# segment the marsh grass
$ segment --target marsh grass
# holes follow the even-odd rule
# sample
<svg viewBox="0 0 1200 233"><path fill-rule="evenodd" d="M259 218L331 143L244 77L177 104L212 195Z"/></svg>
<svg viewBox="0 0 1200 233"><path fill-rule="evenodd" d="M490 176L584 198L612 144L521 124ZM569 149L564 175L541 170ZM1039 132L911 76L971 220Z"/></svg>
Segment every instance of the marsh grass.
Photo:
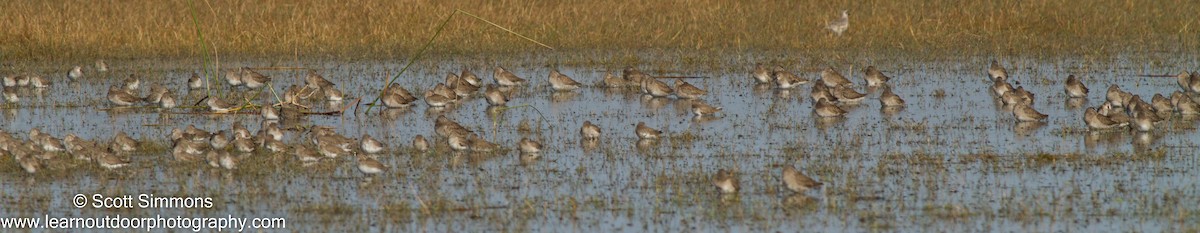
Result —
<svg viewBox="0 0 1200 233"><path fill-rule="evenodd" d="M785 1L745 2L716 0L628 2L423 1L403 3L375 0L330 5L320 1L195 1L196 19L191 18L188 1L125 2L51 1L16 0L0 2L0 56L5 59L70 60L159 57L200 57L195 31L201 30L210 52L227 57L275 57L402 58L415 53L433 33L437 23L459 8L575 56L556 56L557 63L590 62L636 62L646 53L678 54L691 64L709 59L699 55L715 53L736 54L754 52L813 56L825 62L875 55L897 55L931 57L939 55L974 55L1052 57L1061 56L1104 57L1127 52L1186 53L1200 48L1199 33L1192 9L1200 8L1200 1L1105 1L1084 3L1062 0L1038 1L869 1L865 2ZM539 54L549 50L467 16L454 18L431 50L436 54L455 57L483 55ZM849 32L837 38L822 27L842 9L849 10L851 21Z"/></svg>

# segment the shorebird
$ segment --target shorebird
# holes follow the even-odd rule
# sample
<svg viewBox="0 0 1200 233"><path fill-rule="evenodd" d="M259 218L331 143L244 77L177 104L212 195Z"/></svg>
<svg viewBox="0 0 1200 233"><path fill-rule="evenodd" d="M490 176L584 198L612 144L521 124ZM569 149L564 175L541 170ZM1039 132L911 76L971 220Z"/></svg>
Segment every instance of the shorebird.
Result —
<svg viewBox="0 0 1200 233"><path fill-rule="evenodd" d="M559 91L568 91L578 89L581 85L580 83L563 74L554 69L550 71L548 79L553 89Z"/></svg>
<svg viewBox="0 0 1200 233"><path fill-rule="evenodd" d="M1086 98L1089 91L1087 87L1077 78L1073 75L1069 75L1065 83L1065 91L1066 95L1070 98Z"/></svg>
<svg viewBox="0 0 1200 233"><path fill-rule="evenodd" d="M801 173L792 166L785 166L782 172L782 180L785 187L793 192L800 193L806 192L811 189L818 188L824 184L817 181Z"/></svg>
<svg viewBox="0 0 1200 233"><path fill-rule="evenodd" d="M740 187L740 185L734 172L724 169L720 169L717 173L712 180L713 185L722 193L727 194L737 193Z"/></svg>
<svg viewBox="0 0 1200 233"><path fill-rule="evenodd" d="M321 159L321 155L313 149L307 145L294 145L293 148L293 152L296 158L300 161L304 163L310 163L319 161Z"/></svg>
<svg viewBox="0 0 1200 233"><path fill-rule="evenodd" d="M1200 71L1193 71L1190 76L1189 88L1188 88L1191 92L1196 93L1200 93Z"/></svg>
<svg viewBox="0 0 1200 233"><path fill-rule="evenodd" d="M806 84L810 81L808 79L798 76L790 72L785 70L782 66L776 66L771 76L775 81L778 87L782 89L789 89L801 85Z"/></svg>
<svg viewBox="0 0 1200 233"><path fill-rule="evenodd" d="M356 154L357 160L357 167L359 171L366 175L373 175L384 172L388 168L377 160L368 156L364 155L360 155Z"/></svg>
<svg viewBox="0 0 1200 233"><path fill-rule="evenodd" d="M852 89L846 86L842 86L838 87L833 87L831 90L831 94L841 103L858 103L865 99L868 96L864 93L859 93Z"/></svg>
<svg viewBox="0 0 1200 233"><path fill-rule="evenodd" d="M840 18L837 19L826 24L826 28L835 33L838 37L847 30L849 25L848 12L847 10L843 10Z"/></svg>
<svg viewBox="0 0 1200 233"><path fill-rule="evenodd" d="M0 93L2 93L6 102L9 103L14 103L18 102L20 98L17 94L15 89L13 88L4 88Z"/></svg>
<svg viewBox="0 0 1200 233"><path fill-rule="evenodd" d="M580 135L585 139L595 139L601 137L601 128L598 126L593 124L589 121L585 121L582 126L580 130Z"/></svg>
<svg viewBox="0 0 1200 233"><path fill-rule="evenodd" d="M199 89L203 87L203 79L197 74L199 73L193 73L191 77L187 80L187 85L189 89Z"/></svg>
<svg viewBox="0 0 1200 233"><path fill-rule="evenodd" d="M130 76L123 81L123 86L127 91L132 92L136 92L139 90L140 86L141 83L139 78L132 74Z"/></svg>
<svg viewBox="0 0 1200 233"><path fill-rule="evenodd" d="M257 89L264 86L272 80L270 77L257 72L247 67L243 67L242 70L241 82L248 88L253 89Z"/></svg>
<svg viewBox="0 0 1200 233"><path fill-rule="evenodd" d="M611 72L606 72L606 73L601 84L605 87L615 88L627 86L627 81L620 77L616 76Z"/></svg>
<svg viewBox="0 0 1200 233"><path fill-rule="evenodd" d="M1142 132L1153 130L1154 117L1153 117L1151 112L1140 110L1133 110L1132 113L1133 118L1131 122L1133 126L1134 130Z"/></svg>
<svg viewBox="0 0 1200 233"><path fill-rule="evenodd" d="M316 91L317 90L322 90L326 89L331 88L336 84L326 79L322 76L312 71L310 71L305 79L305 84L304 89L312 90Z"/></svg>
<svg viewBox="0 0 1200 233"><path fill-rule="evenodd" d="M1117 109L1110 103L1103 103L1097 111L1101 115L1109 118L1115 122L1119 124L1125 124L1130 123L1131 119L1128 114L1124 111Z"/></svg>
<svg viewBox="0 0 1200 233"><path fill-rule="evenodd" d="M273 106L269 105L265 105L267 106L262 106L260 111L261 115L263 118L263 120L270 121L275 121L280 119L279 111Z"/></svg>
<svg viewBox="0 0 1200 233"><path fill-rule="evenodd" d="M123 131L117 133L114 137L112 147L114 150L125 151L135 151L139 145L139 142L131 137Z"/></svg>
<svg viewBox="0 0 1200 233"><path fill-rule="evenodd" d="M828 67L821 72L821 80L824 84L826 86L831 88L835 87L852 85L852 82L851 82L837 71L831 67Z"/></svg>
<svg viewBox="0 0 1200 233"><path fill-rule="evenodd" d="M831 92L828 87L824 84L822 80L816 80L816 84L812 88L810 92L810 96L813 102L818 102L822 100L831 101L829 102L837 101L837 99Z"/></svg>
<svg viewBox="0 0 1200 233"><path fill-rule="evenodd" d="M97 164L106 169L115 169L127 166L131 163L130 161L122 158L114 154L108 149L104 149L96 148L93 154L93 158L97 163Z"/></svg>
<svg viewBox="0 0 1200 233"><path fill-rule="evenodd" d="M498 85L503 86L515 86L520 85L526 82L526 80L519 77L502 67L496 67L493 73L493 78Z"/></svg>
<svg viewBox="0 0 1200 233"><path fill-rule="evenodd" d="M1033 108L1031 103L1021 103L1016 105L1015 105L1012 111L1013 115L1020 121L1025 122L1029 122L1040 121L1047 118L1049 116L1039 112Z"/></svg>
<svg viewBox="0 0 1200 233"><path fill-rule="evenodd" d="M623 71L622 76L628 83L634 84L639 86L644 85L643 81L647 79L652 79L654 78L646 74L631 66L627 66Z"/></svg>
<svg viewBox="0 0 1200 233"><path fill-rule="evenodd" d="M327 101L334 102L336 102L341 101L345 99L345 94L341 91L336 88L335 88L329 87L331 88L323 88L322 90Z"/></svg>
<svg viewBox="0 0 1200 233"><path fill-rule="evenodd" d="M1094 107L1090 107L1085 110L1084 117L1084 122L1090 129L1097 130L1112 129L1110 128L1122 127L1128 125L1128 122L1122 123L1116 122L1106 116L1100 115Z"/></svg>
<svg viewBox="0 0 1200 233"><path fill-rule="evenodd" d="M663 82L655 78L651 78L647 77L642 79L642 87L643 93L648 94L654 97L666 97L671 95L676 92L670 86Z"/></svg>
<svg viewBox="0 0 1200 233"><path fill-rule="evenodd" d="M1008 75L1006 69L1002 66L995 60L992 60L991 64L988 70L988 74L990 79L994 81L1004 81L1008 79Z"/></svg>
<svg viewBox="0 0 1200 233"><path fill-rule="evenodd" d="M637 136L641 139L656 139L660 137L662 133L662 131L651 128L646 126L644 122L639 122L635 128L635 132Z"/></svg>
<svg viewBox="0 0 1200 233"><path fill-rule="evenodd" d="M542 144L536 141L531 140L527 138L523 138L519 141L518 146L521 152L527 154L534 154L539 153L542 149Z"/></svg>
<svg viewBox="0 0 1200 233"><path fill-rule="evenodd" d="M1123 91L1115 84L1111 84L1106 93L1106 101L1111 104L1115 107L1125 107L1132 96L1132 94Z"/></svg>
<svg viewBox="0 0 1200 233"><path fill-rule="evenodd" d="M73 81L83 77L83 72L81 67L79 66L74 66L68 73L68 75L69 79Z"/></svg>
<svg viewBox="0 0 1200 233"><path fill-rule="evenodd" d="M1152 98L1150 105L1160 118L1166 119L1170 117L1175 110L1173 105L1170 100L1161 94L1156 93Z"/></svg>
<svg viewBox="0 0 1200 233"><path fill-rule="evenodd" d="M470 149L470 140L464 135L450 135L447 139L448 146L455 151L464 151Z"/></svg>
<svg viewBox="0 0 1200 233"><path fill-rule="evenodd" d="M708 104L701 100L693 100L691 107L691 112L695 114L698 117L715 114L724 109L720 107L714 107Z"/></svg>
<svg viewBox="0 0 1200 233"><path fill-rule="evenodd" d="M42 76L38 75L31 75L33 76L28 76L29 81L29 85L35 88L45 88L49 87L51 83L47 80L45 80Z"/></svg>
<svg viewBox="0 0 1200 233"><path fill-rule="evenodd" d="M115 105L120 106L131 106L138 103L142 101L142 99L134 96L126 91L120 87L116 86L111 86L108 92L107 97L109 101Z"/></svg>
<svg viewBox="0 0 1200 233"><path fill-rule="evenodd" d="M363 134L360 140L360 145L363 152L370 154L374 154L382 152L386 149L386 145L379 141L373 138L367 134Z"/></svg>
<svg viewBox="0 0 1200 233"><path fill-rule="evenodd" d="M502 93L495 84L488 84L484 92L484 96L489 105L496 106L502 106L506 104L509 98Z"/></svg>
<svg viewBox="0 0 1200 233"><path fill-rule="evenodd" d="M708 92L697 87L680 79L676 79L675 84L676 95L681 98L688 99L695 99L700 98L707 94Z"/></svg>
<svg viewBox="0 0 1200 233"><path fill-rule="evenodd" d="M1183 115L1195 115L1200 114L1200 104L1197 103L1192 99L1185 94L1177 92L1171 95L1171 100L1174 104L1176 109Z"/></svg>
<svg viewBox="0 0 1200 233"><path fill-rule="evenodd" d="M867 86L871 87L875 87L879 86L884 85L891 79L878 70L873 66L868 66L864 71L865 75L864 78L867 83Z"/></svg>
<svg viewBox="0 0 1200 233"><path fill-rule="evenodd" d="M209 107L210 111L218 113L222 113L230 111L238 107L238 105L231 103L226 102L214 96L207 99L206 103Z"/></svg>
<svg viewBox="0 0 1200 233"><path fill-rule="evenodd" d="M1185 70L1186 71L1181 71L1176 77L1177 79L1177 83L1181 88L1184 92L1192 92L1191 87L1191 83L1193 82L1192 75Z"/></svg>
<svg viewBox="0 0 1200 233"><path fill-rule="evenodd" d="M466 67L463 67L460 77L461 80L466 82L470 85L476 87L480 87L482 83L481 84L482 80L475 74Z"/></svg>
<svg viewBox="0 0 1200 233"><path fill-rule="evenodd" d="M429 148L429 144L425 138L421 135L416 135L413 139L412 143L412 147L418 151L427 151Z"/></svg>
<svg viewBox="0 0 1200 233"><path fill-rule="evenodd" d="M757 63L754 68L750 73L752 78L761 84L766 83L771 83L774 81L772 72L766 68L763 64Z"/></svg>
<svg viewBox="0 0 1200 233"><path fill-rule="evenodd" d="M384 94L381 100L384 106L390 108L402 108L410 106L413 100L407 100L402 96L395 93L389 93Z"/></svg>
<svg viewBox="0 0 1200 233"><path fill-rule="evenodd" d="M225 77L226 82L230 85L235 87L243 84L242 78L243 74L241 69L232 69L228 71L227 70Z"/></svg>
<svg viewBox="0 0 1200 233"><path fill-rule="evenodd" d="M490 152L500 148L500 145L487 141L480 137L475 134L470 134L467 138L469 142L469 147L471 151L482 152Z"/></svg>
<svg viewBox="0 0 1200 233"><path fill-rule="evenodd" d="M424 99L428 106L433 107L444 107L448 105L453 102L453 99L439 94L436 94L432 91L426 91Z"/></svg>
<svg viewBox="0 0 1200 233"><path fill-rule="evenodd" d="M905 102L901 97L894 93L892 91L890 87L886 87L880 95L880 102L883 107L900 107L905 106Z"/></svg>
<svg viewBox="0 0 1200 233"><path fill-rule="evenodd" d="M821 99L814 105L813 110L818 116L823 117L840 117L846 114L847 112L836 105L832 103L826 99Z"/></svg>
<svg viewBox="0 0 1200 233"><path fill-rule="evenodd" d="M226 130L220 130L215 133L211 135L209 139L210 147L216 150L224 150L231 141L227 134Z"/></svg>
<svg viewBox="0 0 1200 233"><path fill-rule="evenodd" d="M205 148L207 144L203 142L187 139L175 141L172 150L172 158L181 162L196 162L202 159L201 155L205 154Z"/></svg>

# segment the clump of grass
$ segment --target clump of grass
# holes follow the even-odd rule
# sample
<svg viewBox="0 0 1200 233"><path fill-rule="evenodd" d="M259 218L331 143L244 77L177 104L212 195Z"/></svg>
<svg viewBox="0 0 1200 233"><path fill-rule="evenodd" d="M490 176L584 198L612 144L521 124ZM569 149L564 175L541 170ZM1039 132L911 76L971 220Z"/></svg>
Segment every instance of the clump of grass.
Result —
<svg viewBox="0 0 1200 233"><path fill-rule="evenodd" d="M1086 8L1071 0L977 2L904 0L841 4L774 0L762 2L703 0L684 3L678 1L498 2L474 0L401 3L379 0L370 0L349 4L324 4L320 1L257 1L228 4L224 2L196 1L196 20L192 20L188 2L169 1L72 4L48 4L32 0L19 0L0 2L0 15L12 16L0 22L0 55L10 59L77 59L199 56L195 41L196 21L213 55L267 57L306 55L328 55L344 58L401 58L420 49L435 30L434 25L459 8L563 51L611 51L609 61L638 63L637 54L647 51L688 51L692 53L764 51L799 53L800 57L823 57L826 63L866 55L902 54L907 55L953 55L1108 56L1123 52L1195 52L1200 46L1199 35L1191 9L1200 9L1200 2L1187 1L1173 2L1171 7L1122 1L1088 2ZM438 45L436 52L449 55L507 54L542 47L466 16L451 21L440 41L455 41ZM837 38L823 28L824 23L835 18L842 9L849 10L851 26L846 34ZM595 61L592 57L575 62ZM579 53L585 57L596 53Z"/></svg>

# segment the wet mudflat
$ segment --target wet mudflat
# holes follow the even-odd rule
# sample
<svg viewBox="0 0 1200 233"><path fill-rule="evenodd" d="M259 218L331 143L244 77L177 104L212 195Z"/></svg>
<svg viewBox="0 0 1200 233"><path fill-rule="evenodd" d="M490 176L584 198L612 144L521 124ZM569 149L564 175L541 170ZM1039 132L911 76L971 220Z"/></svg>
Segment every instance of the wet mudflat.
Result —
<svg viewBox="0 0 1200 233"><path fill-rule="evenodd" d="M286 217L290 229L337 230L474 231L689 231L693 230L918 231L1061 231L1069 229L1135 231L1195 231L1197 204L1197 119L1176 114L1145 134L1123 130L1090 132L1083 122L1083 109L1103 104L1105 88L1112 83L1145 99L1157 93L1167 95L1179 89L1173 78L1138 75L1176 73L1195 64L1149 66L1127 61L1105 66L1068 62L1005 61L1013 80L1036 95L1033 106L1050 117L1039 123L1020 123L991 95L986 73L989 57L972 60L926 64L873 64L891 77L891 88L909 104L903 109L881 109L878 91L863 86L861 69L867 64L835 66L869 96L862 103L843 106L850 114L832 120L815 116L809 96L812 82L787 91L756 84L748 75L754 61L735 61L715 66L644 69L648 74L677 77L709 91L703 101L725 109L715 117L693 118L690 99L645 97L634 89L595 87L607 71L619 75L621 67L558 67L559 71L589 86L570 92L552 91L547 81L548 68L543 60L514 64L461 64L450 62L417 68L396 82L418 95L466 65L490 84L494 65L502 65L531 83L513 89L507 108L491 107L478 95L446 108L430 108L420 101L403 110L352 106L357 98L367 103L383 83L404 64L391 62L305 62L285 65L252 61L223 64L229 67L303 67L315 70L350 96L341 102L305 101L311 112L346 111L338 115L310 115L284 133L288 145L305 144L307 128L321 124L353 139L367 133L388 145L389 151L378 158L389 170L374 176L362 175L351 158L327 159L315 164L302 164L290 153L253 152L233 171L172 160L169 131L192 125L212 132L239 122L256 131L263 119L253 107L236 114L210 114L205 107L188 108L206 95L203 89L189 91L183 82L200 66L156 61L114 61L111 72L92 72L77 82L64 77L70 65L56 64L6 69L4 75L36 72L54 83L45 89L23 88L16 90L21 99L0 109L4 131L23 139L33 127L59 138L71 132L85 139L106 141L121 130L144 143L129 155L131 166L110 170L61 155L36 174L25 174L10 155L0 159L0 213L6 216L152 215ZM70 198L78 193L114 195L141 194L215 198L212 209L156 209L102 210L73 208ZM158 83L177 93L181 107L163 113L151 107L115 108L104 98L108 86L118 84L132 73L146 83ZM446 116L506 149L489 153L455 152L433 131L437 116ZM781 166L793 166L825 184L824 188L797 195L781 186ZM275 93L303 82L307 69L258 69L271 77ZM709 179L720 169L734 170L742 183L737 195L720 195ZM214 95L229 101L250 99L260 105L275 101L272 93L223 88ZM1061 87L1068 73L1080 76L1092 92L1084 99L1068 100ZM580 141L579 128L585 120L600 126L605 134L598 142ZM666 138L641 142L633 131L637 121L663 131ZM522 137L538 140L546 147L538 156L522 155L515 147ZM822 67L779 64L802 77L816 79ZM420 153L409 146L416 134L432 139L434 149Z"/></svg>

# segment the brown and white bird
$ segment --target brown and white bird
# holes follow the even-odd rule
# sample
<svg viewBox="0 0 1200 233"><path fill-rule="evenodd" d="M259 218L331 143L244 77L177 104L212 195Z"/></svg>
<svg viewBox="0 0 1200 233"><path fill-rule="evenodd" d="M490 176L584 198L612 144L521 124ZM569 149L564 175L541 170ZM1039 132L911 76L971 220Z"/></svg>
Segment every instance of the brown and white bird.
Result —
<svg viewBox="0 0 1200 233"><path fill-rule="evenodd" d="M563 74L561 74L558 70L554 69L550 73L548 78L552 88L558 91L569 91L577 89L582 86L580 83Z"/></svg>
<svg viewBox="0 0 1200 233"><path fill-rule="evenodd" d="M901 107L906 105L903 99L892 91L890 87L886 87L880 95L880 102L883 107Z"/></svg>
<svg viewBox="0 0 1200 233"><path fill-rule="evenodd" d="M763 64L757 63L752 71L751 70L750 76L760 84L768 84L773 82L774 76L771 71L766 68Z"/></svg>
<svg viewBox="0 0 1200 233"><path fill-rule="evenodd" d="M783 89L790 89L800 85L806 84L810 81L808 79L798 76L790 72L785 70L782 66L776 66L772 74L772 77L775 81L778 88Z"/></svg>
<svg viewBox="0 0 1200 233"><path fill-rule="evenodd" d="M503 106L508 102L508 97L504 95L502 91L499 90L495 84L488 84L484 92L484 96L486 100L490 105L495 106Z"/></svg>
<svg viewBox="0 0 1200 233"><path fill-rule="evenodd" d="M830 88L833 95L837 99L839 103L858 103L865 99L868 96L864 93L859 93L851 88L847 86L839 86Z"/></svg>
<svg viewBox="0 0 1200 233"><path fill-rule="evenodd" d="M1129 123L1119 123L1114 121L1106 116L1100 115L1094 107L1090 107L1085 110L1084 117L1084 121L1087 126L1091 129L1096 130L1102 130L1125 126Z"/></svg>
<svg viewBox="0 0 1200 233"><path fill-rule="evenodd" d="M994 81L998 80L1003 81L1008 79L1008 75L1006 69L1002 66L995 60L992 60L991 64L988 70L988 74L990 79Z"/></svg>
<svg viewBox="0 0 1200 233"><path fill-rule="evenodd" d="M503 86L515 86L520 85L526 82L526 79L521 78L502 67L496 67L493 73L493 78L498 85Z"/></svg>
<svg viewBox="0 0 1200 233"><path fill-rule="evenodd" d="M847 112L833 103L826 99L819 99L813 108L814 113L821 117L840 117L846 114Z"/></svg>
<svg viewBox="0 0 1200 233"><path fill-rule="evenodd" d="M851 81L850 81L838 72L832 67L828 67L821 72L821 80L826 86L831 88L836 87L853 85Z"/></svg>
<svg viewBox="0 0 1200 233"><path fill-rule="evenodd" d="M691 107L691 112L698 117L706 116L715 114L724 109L720 107L715 107L708 104L701 100L693 100Z"/></svg>
<svg viewBox="0 0 1200 233"><path fill-rule="evenodd" d="M580 132L581 137L585 139L596 139L600 137L602 132L600 127L591 123L590 121L585 121L581 127Z"/></svg>
<svg viewBox="0 0 1200 233"><path fill-rule="evenodd" d="M718 191L724 194L728 194L737 193L740 188L740 184L736 176L733 171L722 169L720 169L717 173L712 180L713 185L718 189Z"/></svg>
<svg viewBox="0 0 1200 233"><path fill-rule="evenodd" d="M784 187L794 192L802 193L812 189L818 188L824 184L817 181L801 173L792 166L784 166L782 173L782 179Z"/></svg>
<svg viewBox="0 0 1200 233"><path fill-rule="evenodd" d="M879 86L884 85L891 79L873 66L868 66L864 71L865 75L864 78L867 83L867 86L871 87L875 87Z"/></svg>
<svg viewBox="0 0 1200 233"><path fill-rule="evenodd" d="M518 146L521 152L527 154L536 154L541 152L542 148L542 144L536 141L527 138L523 138L519 141Z"/></svg>
<svg viewBox="0 0 1200 233"><path fill-rule="evenodd" d="M260 88L264 86L271 81L270 77L257 72L247 67L242 68L241 82L248 88L252 89L256 89Z"/></svg>
<svg viewBox="0 0 1200 233"><path fill-rule="evenodd" d="M363 134L363 135L360 139L360 146L362 151L368 154L376 154L382 152L386 150L386 145L367 134Z"/></svg>
<svg viewBox="0 0 1200 233"><path fill-rule="evenodd" d="M413 139L412 144L413 148L419 151L423 152L428 150L429 148L429 144L428 142L423 135L416 135Z"/></svg>
<svg viewBox="0 0 1200 233"><path fill-rule="evenodd" d="M1012 114L1016 117L1018 121L1029 122L1040 121L1047 118L1048 115L1040 113L1032 107L1032 104L1026 103L1022 103L1014 106Z"/></svg>
<svg viewBox="0 0 1200 233"><path fill-rule="evenodd" d="M637 136L641 139L656 139L660 137L662 133L662 131L654 129L650 127L646 126L644 122L639 122L635 128L635 132Z"/></svg>
<svg viewBox="0 0 1200 233"><path fill-rule="evenodd" d="M700 98L707 94L708 92L682 80L683 79L676 79L675 83L675 87L676 95L681 98L688 99L695 99Z"/></svg>
<svg viewBox="0 0 1200 233"><path fill-rule="evenodd" d="M676 92L667 84L655 78L642 78L642 89L643 93L648 94L654 97L666 97L671 95Z"/></svg>
<svg viewBox="0 0 1200 233"><path fill-rule="evenodd" d="M135 96L131 94L125 90L121 87L115 86L111 86L107 94L108 100L115 105L120 106L131 106L139 103L143 101L142 99Z"/></svg>
<svg viewBox="0 0 1200 233"><path fill-rule="evenodd" d="M1066 95L1070 98L1086 98L1089 90L1080 80L1073 75L1069 75L1065 83L1065 91Z"/></svg>
<svg viewBox="0 0 1200 233"><path fill-rule="evenodd" d="M611 88L615 88L624 87L628 84L626 80L613 74L612 72L606 72L606 73L601 83L602 86Z"/></svg>

